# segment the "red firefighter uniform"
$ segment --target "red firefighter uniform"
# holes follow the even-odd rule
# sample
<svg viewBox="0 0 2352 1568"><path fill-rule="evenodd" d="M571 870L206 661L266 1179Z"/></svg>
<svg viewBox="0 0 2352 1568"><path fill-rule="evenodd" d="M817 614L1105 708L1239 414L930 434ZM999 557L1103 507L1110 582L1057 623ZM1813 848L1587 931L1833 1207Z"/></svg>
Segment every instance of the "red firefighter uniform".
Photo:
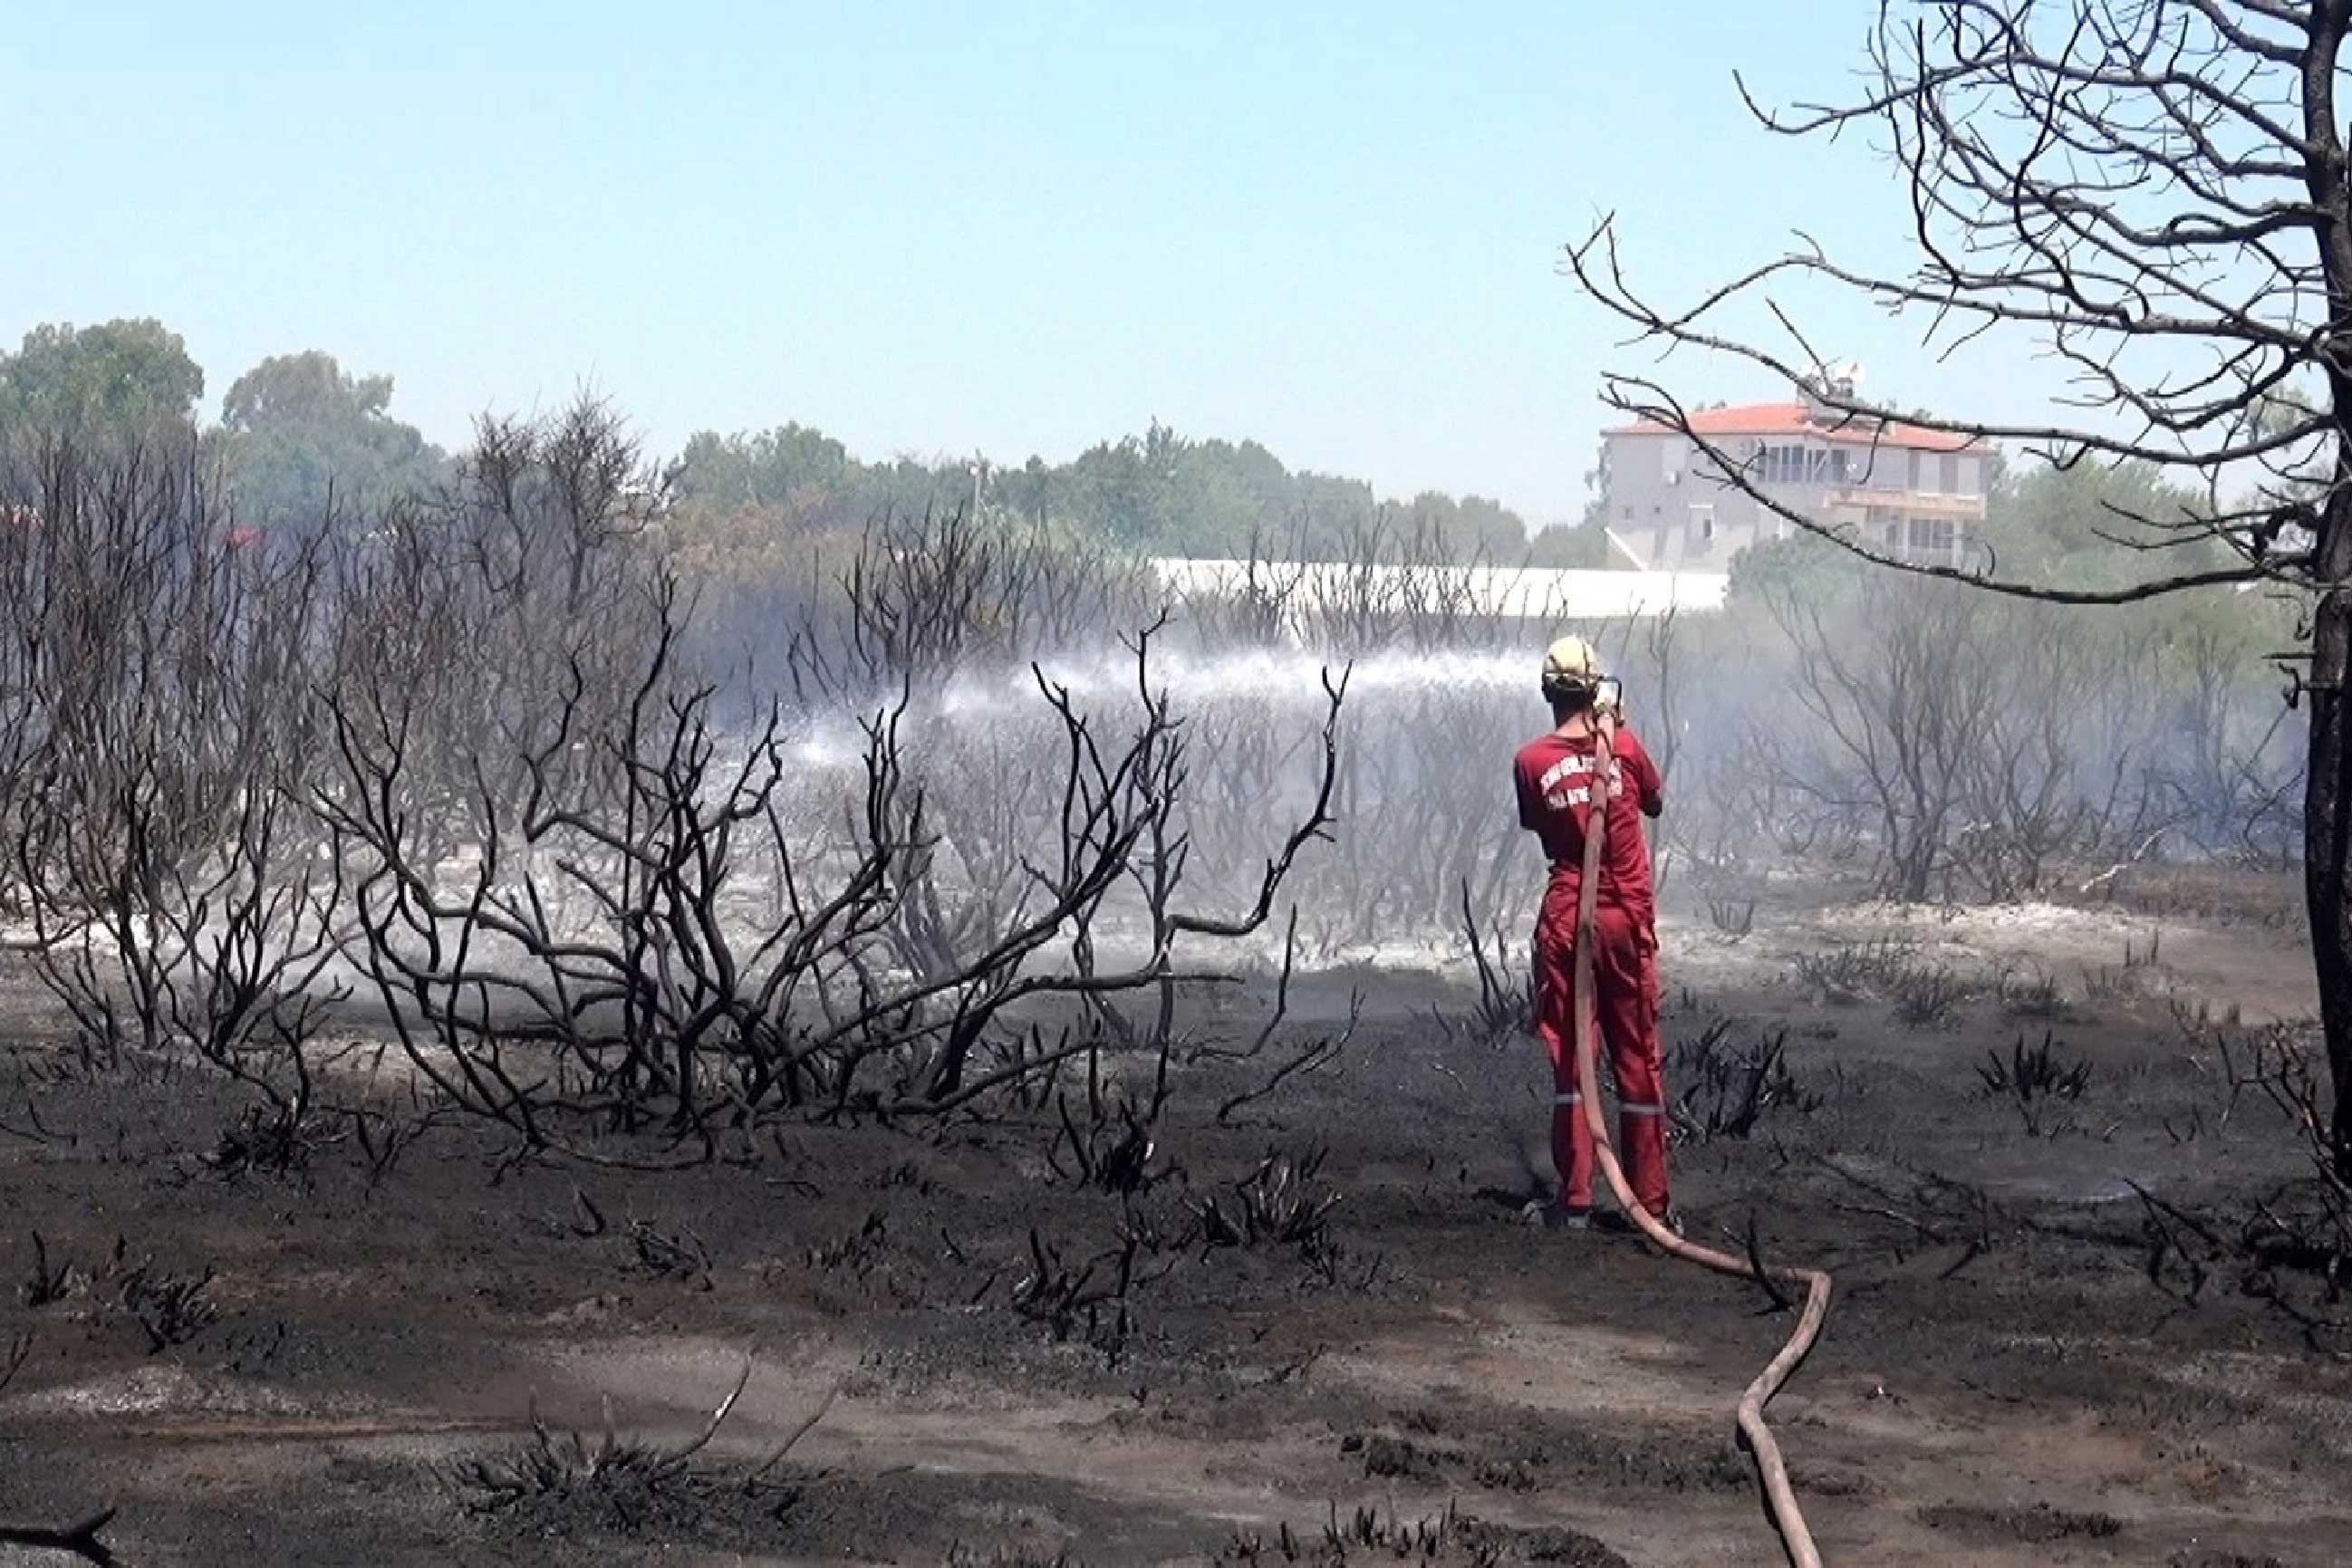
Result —
<svg viewBox="0 0 2352 1568"><path fill-rule="evenodd" d="M1594 1002L1599 1031L1617 1088L1620 1116L1617 1146L1634 1196L1654 1216L1668 1213L1661 1044L1658 1030L1654 891L1639 819L1662 810L1662 781L1654 765L1633 734L1621 724L1614 729L1613 789L1603 789L1608 812L1594 920ZM1588 726L1581 734L1548 734L1519 749L1514 768L1520 822L1538 834L1552 868L1532 943L1539 1033L1555 1070L1552 1150L1561 1182L1559 1203L1573 1213L1591 1204L1592 1149L1580 1103L1573 1032L1573 959L1588 817L1595 789L1597 737Z"/></svg>

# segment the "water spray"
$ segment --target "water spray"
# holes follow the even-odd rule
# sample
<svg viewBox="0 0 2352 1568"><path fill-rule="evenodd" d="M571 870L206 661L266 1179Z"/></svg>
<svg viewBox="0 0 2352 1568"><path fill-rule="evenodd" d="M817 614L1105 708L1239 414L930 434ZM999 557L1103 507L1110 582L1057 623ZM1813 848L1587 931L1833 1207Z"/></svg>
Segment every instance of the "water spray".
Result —
<svg viewBox="0 0 2352 1568"><path fill-rule="evenodd" d="M1333 661L1324 654L1290 649L1265 649L1198 655L1154 648L1153 684L1179 700L1196 704L1248 698L1271 699L1320 693L1321 678ZM1462 651L1421 653L1381 653L1348 662L1349 692L1355 695L1513 691L1524 685L1524 664L1516 651ZM1028 665L959 673L918 700L920 715L947 724L981 727L1010 716L1034 712L1037 698L1036 675ZM1046 678L1081 702L1132 697L1136 674L1131 655L1108 653L1039 663ZM855 768L863 756L863 738L849 713L836 711L809 716L792 750L796 762L813 770Z"/></svg>

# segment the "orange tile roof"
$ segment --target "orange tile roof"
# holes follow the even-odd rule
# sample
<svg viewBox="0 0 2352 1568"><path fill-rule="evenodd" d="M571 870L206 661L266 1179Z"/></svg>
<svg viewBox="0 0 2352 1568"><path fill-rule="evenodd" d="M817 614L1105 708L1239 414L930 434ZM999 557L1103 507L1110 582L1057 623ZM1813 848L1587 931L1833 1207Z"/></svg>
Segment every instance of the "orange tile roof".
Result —
<svg viewBox="0 0 2352 1568"><path fill-rule="evenodd" d="M1895 422L1880 423L1860 418L1845 419L1833 413L1816 414L1801 401L1693 411L1686 415L1691 431L1701 437L1811 436L1834 444L1948 452L1964 451L1980 444L1975 437ZM1679 434L1662 423L1647 420L1605 431L1607 435L1656 435Z"/></svg>

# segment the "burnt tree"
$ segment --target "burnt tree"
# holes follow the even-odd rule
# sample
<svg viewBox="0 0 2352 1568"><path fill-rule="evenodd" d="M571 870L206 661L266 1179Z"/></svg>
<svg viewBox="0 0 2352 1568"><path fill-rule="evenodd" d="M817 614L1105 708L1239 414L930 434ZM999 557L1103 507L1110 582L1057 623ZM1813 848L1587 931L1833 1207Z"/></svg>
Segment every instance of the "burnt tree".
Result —
<svg viewBox="0 0 2352 1568"><path fill-rule="evenodd" d="M1655 302L1628 277L1609 218L1566 253L1562 269L1650 349L1699 348L1770 371L1808 394L1825 418L1868 434L1897 417L1825 375L1793 296L1830 293L1922 322L1927 345L1948 354L1991 336L2018 335L2063 367L2070 383L2054 423L2005 423L1906 413L1910 425L2013 445L2060 466L2141 460L2197 490L2205 504L2160 515L2116 514L2111 537L2149 559L2142 579L2119 587L2021 579L1985 561L1968 567L1919 565L1805 515L1767 489L1752 458L1698 434L1682 400L1653 376L1610 375L1606 401L1683 435L1720 477L1784 520L1890 569L1958 580L2000 593L2074 605L2119 604L2213 584L2268 583L2309 597L2308 647L2288 658L2291 700L2310 702L2304 851L2313 949L2334 1087L2332 1147L2339 1169L2352 1170L2352 720L2344 687L2352 659L2352 190L2336 99L2352 0L1922 0L1881 5L1862 92L1845 103L1770 109L1737 85L1769 132L1819 140L1860 133L1884 147L1902 172L1916 256L1908 271L1880 273L1849 265L1808 238L1693 302Z"/></svg>

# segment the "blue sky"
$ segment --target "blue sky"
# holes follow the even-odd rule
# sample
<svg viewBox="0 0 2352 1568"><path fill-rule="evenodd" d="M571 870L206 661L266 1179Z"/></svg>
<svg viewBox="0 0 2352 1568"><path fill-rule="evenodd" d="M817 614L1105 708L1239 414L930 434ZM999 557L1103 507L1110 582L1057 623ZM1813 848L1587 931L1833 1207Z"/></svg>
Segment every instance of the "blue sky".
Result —
<svg viewBox="0 0 2352 1568"><path fill-rule="evenodd" d="M1399 496L1428 487L1496 495L1543 522L1578 511L1600 426L1599 371L1640 362L1555 269L1559 247L1611 208L1656 292L1679 298L1807 229L1868 259L1898 256L1906 213L1892 172L1863 146L1785 145L1753 127L1731 89L1735 63L1769 97L1821 97L1852 82L1873 0L1604 4L856 4L147 5L8 0L0 60L0 175L14 232L0 251L0 342L40 321L154 314L187 338L214 398L261 356L314 347L397 382L394 411L447 444L478 409L530 410L589 382L620 401L659 450L698 430L814 423L868 456L953 451L1058 459L1157 418L1191 435L1256 436L1294 465L1360 475ZM2012 350L1936 367L1904 329L1853 305L1811 316L1827 352L1864 361L1873 393L1979 414L2015 412L2034 384ZM1673 373L1692 398L1769 396L1760 374L1689 361Z"/></svg>

